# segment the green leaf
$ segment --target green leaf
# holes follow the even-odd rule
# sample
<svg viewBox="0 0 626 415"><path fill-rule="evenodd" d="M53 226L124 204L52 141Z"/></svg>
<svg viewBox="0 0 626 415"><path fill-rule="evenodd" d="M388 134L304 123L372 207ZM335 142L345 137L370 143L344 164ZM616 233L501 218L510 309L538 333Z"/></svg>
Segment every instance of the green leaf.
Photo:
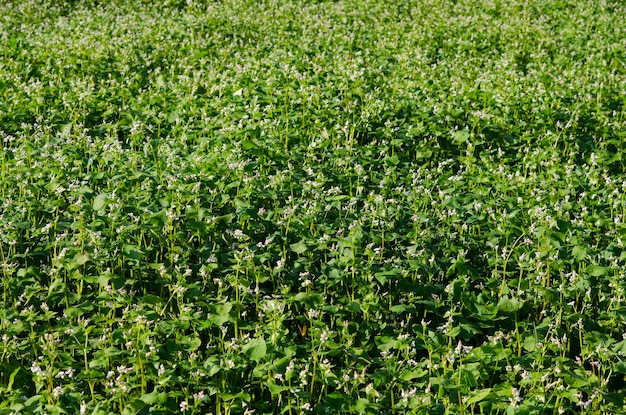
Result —
<svg viewBox="0 0 626 415"><path fill-rule="evenodd" d="M456 131L453 135L453 136L452 140L455 145L459 145L468 142L470 135L468 130L459 130L461 131Z"/></svg>
<svg viewBox="0 0 626 415"><path fill-rule="evenodd" d="M109 360L107 356L101 356L96 358L92 358L89 362L89 367L93 369L86 373L82 371L81 375L97 377L103 373L94 369L109 367L108 366Z"/></svg>
<svg viewBox="0 0 626 415"><path fill-rule="evenodd" d="M141 302L153 305L159 304L163 302L163 298L160 297L153 294L149 294L142 297L141 298Z"/></svg>
<svg viewBox="0 0 626 415"><path fill-rule="evenodd" d="M221 394L221 398L225 401L232 401L238 398L245 402L246 402L250 401L251 397L248 393L244 392L241 392L237 394L227 393L223 393Z"/></svg>
<svg viewBox="0 0 626 415"><path fill-rule="evenodd" d="M239 197L235 197L233 200L233 204L234 204L236 208L247 208L250 206L249 202L248 202L244 200Z"/></svg>
<svg viewBox="0 0 626 415"><path fill-rule="evenodd" d="M6 390L7 392L11 392L14 381L17 374L20 370L20 366L13 371L9 377L9 379Z"/></svg>
<svg viewBox="0 0 626 415"><path fill-rule="evenodd" d="M381 285L385 285L387 281L387 274L383 272L380 272L375 274L375 277Z"/></svg>
<svg viewBox="0 0 626 415"><path fill-rule="evenodd" d="M477 403L485 399L491 392L491 388L486 388L488 389L484 389L477 391L473 392L469 398L466 403L466 405L472 405Z"/></svg>
<svg viewBox="0 0 626 415"><path fill-rule="evenodd" d="M502 312L508 313L517 311L523 307L524 301L516 298L508 298L508 296L503 296L500 300L497 305L498 310Z"/></svg>
<svg viewBox="0 0 626 415"><path fill-rule="evenodd" d="M207 376L211 377L218 373L222 368L221 367L219 363L219 361L217 361L215 357L210 357L212 358L207 359L204 364L205 369L209 369L205 372Z"/></svg>
<svg viewBox="0 0 626 415"><path fill-rule="evenodd" d="M258 338L252 340L245 345L244 345L242 349L245 354L253 360L259 362L266 354L267 349L265 340L262 338Z"/></svg>
<svg viewBox="0 0 626 415"><path fill-rule="evenodd" d="M353 301L348 304L347 305L345 308L346 310L351 312L354 313L358 313L362 312L362 310L360 304L357 302Z"/></svg>
<svg viewBox="0 0 626 415"><path fill-rule="evenodd" d="M415 156L417 160L430 159L433 153L431 149L426 147L422 147L424 148L417 148L415 151Z"/></svg>
<svg viewBox="0 0 626 415"><path fill-rule="evenodd" d="M219 216L214 220L217 222L223 222L227 224L231 223L235 217L235 214L230 213L230 214L223 215Z"/></svg>
<svg viewBox="0 0 626 415"><path fill-rule="evenodd" d="M597 277L605 275L607 273L608 269L609 268L597 265L591 265L586 268L587 273L593 276Z"/></svg>
<svg viewBox="0 0 626 415"><path fill-rule="evenodd" d="M293 297L293 301L298 302L302 302L310 306L322 303L323 301L323 297L318 293L311 293L311 294L304 292L300 292Z"/></svg>
<svg viewBox="0 0 626 415"><path fill-rule="evenodd" d="M460 369L461 384L468 386L472 388L478 386L477 376L480 376L478 369L479 364L475 363L471 363L464 367Z"/></svg>
<svg viewBox="0 0 626 415"><path fill-rule="evenodd" d="M378 272L374 275L377 280L382 284L380 285L385 285L388 280L391 279L397 279L401 274L401 270L394 268L395 269Z"/></svg>
<svg viewBox="0 0 626 415"><path fill-rule="evenodd" d="M577 373L574 371L568 371L564 373L563 378L568 386L571 388L581 388L585 387L589 384L591 380L585 374L581 373Z"/></svg>
<svg viewBox="0 0 626 415"><path fill-rule="evenodd" d="M460 324L460 328L464 338L468 339L473 337L473 336L482 334L482 331L481 331L479 326L473 323L469 322L468 323L464 323Z"/></svg>
<svg viewBox="0 0 626 415"><path fill-rule="evenodd" d="M626 354L626 340L621 340L623 341L618 342L613 345L612 345L611 349L615 352L619 354Z"/></svg>
<svg viewBox="0 0 626 415"><path fill-rule="evenodd" d="M230 312L232 308L233 304L229 302L225 302L227 303L223 303L215 304L214 307L215 313L219 315L229 315Z"/></svg>
<svg viewBox="0 0 626 415"><path fill-rule="evenodd" d="M53 279L49 286L48 291L48 298L49 298L54 294L65 293L66 285L61 278L57 278Z"/></svg>
<svg viewBox="0 0 626 415"><path fill-rule="evenodd" d="M329 406L333 410L338 413L340 409L345 407L348 404L354 402L351 396L342 393L338 391L333 392L328 394L324 397L325 404Z"/></svg>
<svg viewBox="0 0 626 415"><path fill-rule="evenodd" d="M284 386L278 385L272 382L268 382L267 385L268 389L269 389L271 394L276 395L277 395L287 390L289 390L289 386Z"/></svg>
<svg viewBox="0 0 626 415"><path fill-rule="evenodd" d="M201 345L201 341L199 338L187 336L182 336L178 342L178 344L185 346L187 346L183 349L190 352L197 350Z"/></svg>
<svg viewBox="0 0 626 415"><path fill-rule="evenodd" d="M125 258L134 260L138 260L142 257L143 253L143 252L138 246L129 244L124 244L123 247L122 251Z"/></svg>
<svg viewBox="0 0 626 415"><path fill-rule="evenodd" d="M26 407L23 404L19 403L15 403L10 406L11 412L9 413L15 413L20 414L18 413L23 413L23 409ZM4 406L2 405L4 404L0 404L0 407Z"/></svg>
<svg viewBox="0 0 626 415"><path fill-rule="evenodd" d="M392 349L397 347L398 342L396 338L388 336L380 336L376 338L376 342L380 350L387 350Z"/></svg>
<svg viewBox="0 0 626 415"><path fill-rule="evenodd" d="M618 362L615 366L615 372L621 374L626 374L626 362Z"/></svg>
<svg viewBox="0 0 626 415"><path fill-rule="evenodd" d="M241 146L243 150L245 150L258 149L259 147L254 141L250 140L244 140L241 142Z"/></svg>
<svg viewBox="0 0 626 415"><path fill-rule="evenodd" d="M584 260L587 256L587 250L584 246L576 245L572 250L572 254L575 259L579 261L580 261Z"/></svg>
<svg viewBox="0 0 626 415"><path fill-rule="evenodd" d="M69 307L65 309L64 313L67 317L71 318L75 318L80 316L84 314L84 312L78 308L76 307Z"/></svg>
<svg viewBox="0 0 626 415"><path fill-rule="evenodd" d="M97 279L97 283L102 287L103 287L107 286L110 280L110 276L106 274L100 274Z"/></svg>
<svg viewBox="0 0 626 415"><path fill-rule="evenodd" d="M537 343L535 337L531 336L527 336L524 340L523 345L522 345L525 350L529 352L533 352L537 350Z"/></svg>
<svg viewBox="0 0 626 415"><path fill-rule="evenodd" d="M401 380L410 381L414 379L424 377L428 375L428 371L426 370L418 370L416 371L410 371L404 372L399 376Z"/></svg>
<svg viewBox="0 0 626 415"><path fill-rule="evenodd" d="M394 313L398 314L403 312L407 310L407 306L404 304L397 304L399 305L392 306L390 310Z"/></svg>
<svg viewBox="0 0 626 415"><path fill-rule="evenodd" d="M111 357L120 355L122 352L117 348L113 346L110 346L103 351L105 356Z"/></svg>
<svg viewBox="0 0 626 415"><path fill-rule="evenodd" d="M24 405L28 407L32 406L34 404L42 399L42 396L40 395L34 395L32 396L24 402Z"/></svg>
<svg viewBox="0 0 626 415"><path fill-rule="evenodd" d="M353 405L354 410L360 413L364 412L370 404L369 400L362 398L358 398L354 406Z"/></svg>
<svg viewBox="0 0 626 415"><path fill-rule="evenodd" d="M221 326L225 323L230 320L230 311L232 308L232 303L225 303L221 304L216 304L213 306L214 312L209 318L215 325Z"/></svg>
<svg viewBox="0 0 626 415"><path fill-rule="evenodd" d="M86 263L91 260L91 256L89 254L85 253L80 253L82 254L76 254L73 259L76 264L80 266L80 265L84 265Z"/></svg>
<svg viewBox="0 0 626 415"><path fill-rule="evenodd" d="M498 309L492 304L477 304L479 303L475 304L475 305L477 313L481 320L486 321L492 320L496 317Z"/></svg>
<svg viewBox="0 0 626 415"><path fill-rule="evenodd" d="M164 404L167 400L167 394L163 392L159 392L155 389L152 393L145 394L140 397L140 400L149 405L160 404Z"/></svg>
<svg viewBox="0 0 626 415"><path fill-rule="evenodd" d="M94 211L99 212L103 210L105 206L108 199L108 195L105 193L101 193L94 198L93 203L93 209Z"/></svg>
<svg viewBox="0 0 626 415"><path fill-rule="evenodd" d="M307 246L304 240L301 240L300 242L294 243L290 245L291 250L299 254L301 254L307 251Z"/></svg>
<svg viewBox="0 0 626 415"><path fill-rule="evenodd" d="M146 402L140 399L136 399L131 405L134 411L133 414L136 414L137 411L139 411L145 407L146 403ZM131 408L126 408L129 409Z"/></svg>

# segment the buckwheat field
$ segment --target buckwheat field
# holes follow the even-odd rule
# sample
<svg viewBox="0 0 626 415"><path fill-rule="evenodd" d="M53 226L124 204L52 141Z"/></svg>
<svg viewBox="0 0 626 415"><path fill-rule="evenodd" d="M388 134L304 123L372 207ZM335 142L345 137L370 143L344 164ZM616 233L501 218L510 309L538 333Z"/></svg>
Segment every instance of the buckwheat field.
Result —
<svg viewBox="0 0 626 415"><path fill-rule="evenodd" d="M246 414L610 414L626 412L626 5L623 1L547 0L253 0L126 1L18 0L0 5L0 414Z"/></svg>

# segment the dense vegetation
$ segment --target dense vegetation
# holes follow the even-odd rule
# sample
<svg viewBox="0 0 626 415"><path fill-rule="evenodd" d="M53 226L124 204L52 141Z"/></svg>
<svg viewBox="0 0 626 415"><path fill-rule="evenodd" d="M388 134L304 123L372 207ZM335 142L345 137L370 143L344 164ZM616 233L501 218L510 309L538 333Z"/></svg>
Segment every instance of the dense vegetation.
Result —
<svg viewBox="0 0 626 415"><path fill-rule="evenodd" d="M0 4L0 414L26 413L69 414L191 413L195 414L614 413L624 409L626 362L626 168L626 6L622 1L546 0L349 0L327 1L281 0L49 2L17 1Z"/></svg>

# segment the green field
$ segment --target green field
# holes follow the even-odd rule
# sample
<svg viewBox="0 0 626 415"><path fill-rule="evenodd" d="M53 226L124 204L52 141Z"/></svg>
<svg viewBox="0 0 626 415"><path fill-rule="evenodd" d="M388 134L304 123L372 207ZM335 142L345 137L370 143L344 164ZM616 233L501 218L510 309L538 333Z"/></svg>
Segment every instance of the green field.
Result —
<svg viewBox="0 0 626 415"><path fill-rule="evenodd" d="M620 0L341 0L105 1L18 0L0 3L0 415L17 414L375 414L614 414L626 411L626 3Z"/></svg>

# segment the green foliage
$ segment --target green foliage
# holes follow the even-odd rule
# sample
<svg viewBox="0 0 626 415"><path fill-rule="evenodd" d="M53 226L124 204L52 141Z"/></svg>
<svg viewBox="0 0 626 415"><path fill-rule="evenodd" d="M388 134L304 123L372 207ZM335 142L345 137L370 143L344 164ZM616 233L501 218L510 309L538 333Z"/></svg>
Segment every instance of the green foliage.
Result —
<svg viewBox="0 0 626 415"><path fill-rule="evenodd" d="M619 2L551 1L262 1L23 1L0 4L0 413L187 414L620 413L625 409L625 237L626 72L621 21L626 20L626 7Z"/></svg>

